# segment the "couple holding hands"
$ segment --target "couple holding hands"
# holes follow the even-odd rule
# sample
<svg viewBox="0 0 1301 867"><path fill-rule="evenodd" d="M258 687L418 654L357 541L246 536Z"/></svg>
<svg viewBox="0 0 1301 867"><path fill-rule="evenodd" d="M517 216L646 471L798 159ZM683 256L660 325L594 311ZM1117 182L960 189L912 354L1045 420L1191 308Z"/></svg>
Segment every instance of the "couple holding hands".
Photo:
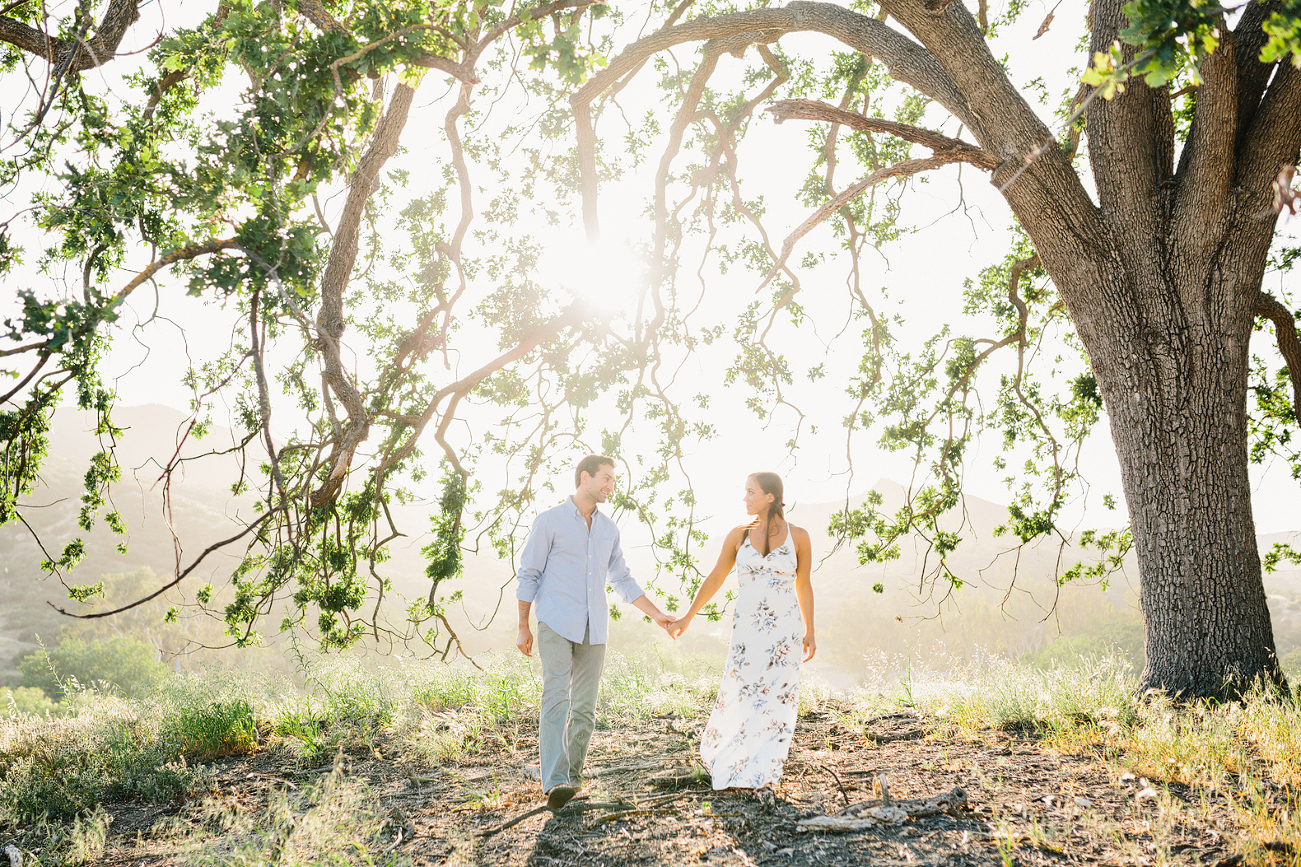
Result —
<svg viewBox="0 0 1301 867"><path fill-rule="evenodd" d="M549 806L557 810L575 795L595 722L595 709L608 635L607 582L622 599L642 611L677 639L735 568L740 585L734 611L730 647L717 700L701 738L700 753L715 789L775 787L788 753L797 715L800 666L815 654L810 534L785 520L781 478L772 472L755 473L746 478L744 500L751 522L728 532L717 561L682 618L661 612L632 577L624 559L615 522L596 507L615 491L615 459L601 455L588 455L575 468L575 494L541 514L535 520L517 570L519 619L518 650L531 657L534 641L529 615L535 606L538 623L537 643L543 674L539 735L542 786Z"/></svg>

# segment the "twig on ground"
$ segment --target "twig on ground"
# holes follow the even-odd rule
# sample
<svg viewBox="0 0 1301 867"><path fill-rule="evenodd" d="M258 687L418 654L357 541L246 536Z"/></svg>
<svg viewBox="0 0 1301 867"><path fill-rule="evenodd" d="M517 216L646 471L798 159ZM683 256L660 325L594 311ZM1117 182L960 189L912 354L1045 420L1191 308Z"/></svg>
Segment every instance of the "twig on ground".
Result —
<svg viewBox="0 0 1301 867"><path fill-rule="evenodd" d="M847 806L849 805L850 800L844 786L836 772L828 766L819 766L831 775L835 780L841 794L844 799Z"/></svg>

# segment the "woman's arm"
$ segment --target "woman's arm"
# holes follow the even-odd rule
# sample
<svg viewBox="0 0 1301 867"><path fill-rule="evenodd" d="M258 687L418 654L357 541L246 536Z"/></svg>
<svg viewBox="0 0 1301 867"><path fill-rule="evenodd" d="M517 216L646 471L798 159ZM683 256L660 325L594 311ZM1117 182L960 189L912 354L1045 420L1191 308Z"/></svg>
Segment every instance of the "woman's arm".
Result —
<svg viewBox="0 0 1301 867"><path fill-rule="evenodd" d="M674 639L686 630L691 620L715 594L734 567L737 552L749 527L737 527L730 531L725 538L716 564L699 588L688 611L679 619L665 627Z"/></svg>
<svg viewBox="0 0 1301 867"><path fill-rule="evenodd" d="M815 654L817 650L814 627L814 600L811 582L811 567L812 557L810 536L805 529L792 526L791 531L795 542L797 562L795 586L798 602L805 626L805 635L803 641L804 661L810 660Z"/></svg>

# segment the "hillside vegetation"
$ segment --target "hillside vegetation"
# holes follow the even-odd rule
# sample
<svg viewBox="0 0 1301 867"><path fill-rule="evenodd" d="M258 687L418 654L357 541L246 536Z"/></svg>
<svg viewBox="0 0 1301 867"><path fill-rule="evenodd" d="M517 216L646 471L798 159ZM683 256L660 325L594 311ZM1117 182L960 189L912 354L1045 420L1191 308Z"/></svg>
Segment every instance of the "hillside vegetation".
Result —
<svg viewBox="0 0 1301 867"><path fill-rule="evenodd" d="M607 670L584 798L557 815L526 815L541 802L536 783L537 670L521 658L497 658L482 672L445 665L336 659L304 665L294 677L194 673L170 676L148 696L127 699L93 689L69 690L59 715L12 713L0 723L0 837L30 864L464 864L735 863L852 864L883 861L968 864L1106 863L1296 864L1301 845L1296 796L1301 787L1301 710L1291 701L1257 695L1240 704L1176 706L1161 696L1134 697L1134 670L1122 660L1096 658L1045 671L1003 662L941 678L917 674L843 695L804 689L795 744L775 800L711 791L691 767L718 674L706 665L613 655ZM881 777L897 799L930 797L960 786L966 803L952 812L833 834L810 832L806 820L871 800Z"/></svg>

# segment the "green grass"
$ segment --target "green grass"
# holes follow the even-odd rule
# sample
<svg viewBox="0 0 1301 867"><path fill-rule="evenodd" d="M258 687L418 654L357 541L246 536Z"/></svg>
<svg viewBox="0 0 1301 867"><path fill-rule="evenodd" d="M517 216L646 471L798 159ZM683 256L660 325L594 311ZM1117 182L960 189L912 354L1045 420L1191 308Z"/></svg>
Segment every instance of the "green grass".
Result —
<svg viewBox="0 0 1301 867"><path fill-rule="evenodd" d="M110 820L99 805L122 800L163 803L202 796L214 772L208 763L254 750L273 750L306 767L330 766L339 755L360 755L418 767L454 762L479 753L515 754L522 729L535 726L541 687L536 662L511 654L483 658L484 671L435 663L386 660L381 666L339 657L305 665L297 677L171 675L149 698L132 700L87 689L68 696L62 717L21 711L14 704L0 722L0 824L41 864L95 863ZM825 709L852 727L886 710L911 707L925 719L933 738L1033 737L1045 746L1100 756L1118 776L1129 771L1161 788L1176 781L1193 787L1199 798L1222 798L1233 806L1240 849L1249 854L1268 842L1301 848L1297 805L1281 794L1301 790L1301 709L1291 700L1260 692L1234 704L1176 704L1159 695L1136 696L1133 667L1117 658L1092 657L1044 669L992 659L939 674L880 666L881 682L840 697L808 684L801 691L801 715ZM258 815L224 814L214 801L204 827L220 829L221 845L196 846L186 857L194 864L262 864L274 848L283 863L389 863L382 844L385 818L367 813L374 794L335 775L308 791L286 794ZM709 712L718 685L717 663L609 654L597 722L608 730L659 716L702 717ZM200 839L202 828L177 828L178 840Z"/></svg>
<svg viewBox="0 0 1301 867"><path fill-rule="evenodd" d="M197 772L187 765L177 745L159 739L163 718L155 709L109 696L82 695L74 716L59 718L10 719L0 725L0 820L24 825L45 818L69 819L92 809L102 801L134 798L165 802L192 789L199 782Z"/></svg>
<svg viewBox="0 0 1301 867"><path fill-rule="evenodd" d="M1163 792L1171 782L1191 786L1198 801L1222 798L1231 805L1238 822L1236 844L1242 853L1266 863L1263 846L1287 847L1301 854L1301 819L1295 794L1301 787L1301 704L1294 698L1267 691L1253 692L1237 703L1175 702L1163 694L1136 694L1136 674L1128 662L1115 657L1090 657L1044 669L1027 664L997 661L954 671L943 677L919 676L900 686L899 700L919 710L939 737L981 737L990 730L1027 733L1053 749L1099 755L1110 763L1117 777L1127 772L1151 781L1158 792L1158 816L1171 820L1175 812L1196 809ZM1300 854L1286 863L1301 864Z"/></svg>
<svg viewBox="0 0 1301 867"><path fill-rule="evenodd" d="M410 858L391 850L396 833L394 822L375 810L376 795L364 782L346 777L337 764L333 772L297 792L278 792L272 796L266 810L244 810L223 801L211 800L203 804L197 819L174 823L169 834L182 852L183 863L197 867L250 867L273 864L285 867L313 867L317 865L409 865Z"/></svg>

